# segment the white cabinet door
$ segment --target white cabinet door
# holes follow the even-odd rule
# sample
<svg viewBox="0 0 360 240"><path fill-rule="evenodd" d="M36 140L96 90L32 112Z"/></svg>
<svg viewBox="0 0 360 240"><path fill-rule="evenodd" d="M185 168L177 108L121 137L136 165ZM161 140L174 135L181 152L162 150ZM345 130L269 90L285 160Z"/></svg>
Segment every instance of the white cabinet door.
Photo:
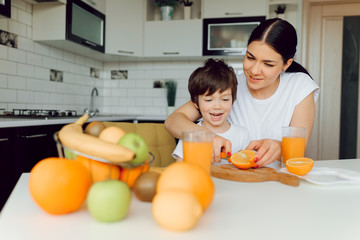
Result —
<svg viewBox="0 0 360 240"><path fill-rule="evenodd" d="M267 6L267 0L225 0L221 1L217 0L202 0L203 8L203 18L214 18L235 17L258 16L266 16L268 7Z"/></svg>
<svg viewBox="0 0 360 240"><path fill-rule="evenodd" d="M144 18L144 0L106 0L106 39L105 52L109 54L113 54L131 56L143 56L143 40Z"/></svg>
<svg viewBox="0 0 360 240"><path fill-rule="evenodd" d="M145 22L145 35L144 52L144 56L148 57L171 56L202 56L202 20L192 20L186 21L180 20L178 21L174 20L172 21L151 21Z"/></svg>

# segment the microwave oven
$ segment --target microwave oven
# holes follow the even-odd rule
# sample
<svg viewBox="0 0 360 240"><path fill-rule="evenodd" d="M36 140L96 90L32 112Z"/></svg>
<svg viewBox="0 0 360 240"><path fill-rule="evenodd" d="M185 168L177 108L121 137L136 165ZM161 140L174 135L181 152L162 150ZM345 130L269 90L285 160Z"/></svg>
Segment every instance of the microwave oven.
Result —
<svg viewBox="0 0 360 240"><path fill-rule="evenodd" d="M267 18L264 16L255 16L253 17L222 18L207 18L203 19L203 56L212 55L245 55L247 47L248 40L252 32L260 23Z"/></svg>
<svg viewBox="0 0 360 240"><path fill-rule="evenodd" d="M0 19L2 15L3 16L9 18L11 17L11 1L9 0L0 0Z"/></svg>
<svg viewBox="0 0 360 240"><path fill-rule="evenodd" d="M80 44L103 53L105 52L105 15L87 4L80 0L67 0L66 11L66 39Z"/></svg>

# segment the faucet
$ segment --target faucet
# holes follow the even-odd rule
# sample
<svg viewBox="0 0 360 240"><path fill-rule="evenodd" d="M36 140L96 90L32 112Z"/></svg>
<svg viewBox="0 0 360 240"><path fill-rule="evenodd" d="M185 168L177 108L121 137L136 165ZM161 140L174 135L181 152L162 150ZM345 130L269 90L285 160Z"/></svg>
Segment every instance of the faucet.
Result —
<svg viewBox="0 0 360 240"><path fill-rule="evenodd" d="M91 92L90 105L89 109L86 108L84 111L84 112L88 112L90 116L91 117L95 115L95 114L100 112L99 111L96 107L94 110L94 96L98 96L98 91L96 87L94 87Z"/></svg>

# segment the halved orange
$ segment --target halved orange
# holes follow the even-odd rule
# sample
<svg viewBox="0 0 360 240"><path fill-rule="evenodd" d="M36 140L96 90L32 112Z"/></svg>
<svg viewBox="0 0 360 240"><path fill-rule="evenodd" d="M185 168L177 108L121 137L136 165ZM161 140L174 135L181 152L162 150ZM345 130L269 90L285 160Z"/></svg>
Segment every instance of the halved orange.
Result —
<svg viewBox="0 0 360 240"><path fill-rule="evenodd" d="M228 161L240 169L249 169L249 168L257 166L258 165L254 163L254 158L256 154L256 152L252 150L242 150L238 152L231 155L228 159Z"/></svg>
<svg viewBox="0 0 360 240"><path fill-rule="evenodd" d="M309 158L299 157L297 158L288 159L285 164L289 172L298 175L304 175L308 173L312 170L314 162L313 160Z"/></svg>

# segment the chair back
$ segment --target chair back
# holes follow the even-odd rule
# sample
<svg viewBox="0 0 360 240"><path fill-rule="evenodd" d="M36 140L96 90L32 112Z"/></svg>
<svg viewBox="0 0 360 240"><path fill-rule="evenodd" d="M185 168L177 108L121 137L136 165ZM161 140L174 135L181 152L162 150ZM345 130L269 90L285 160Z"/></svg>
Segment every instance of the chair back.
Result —
<svg viewBox="0 0 360 240"><path fill-rule="evenodd" d="M163 123L140 123L118 122L103 122L107 126L117 126L121 128L126 132L133 132L138 134L144 138L149 147L149 151L153 153L155 157L155 161L153 162L151 166L156 167L166 167L175 161L171 154L174 150L176 146L176 141L174 137L166 130Z"/></svg>

